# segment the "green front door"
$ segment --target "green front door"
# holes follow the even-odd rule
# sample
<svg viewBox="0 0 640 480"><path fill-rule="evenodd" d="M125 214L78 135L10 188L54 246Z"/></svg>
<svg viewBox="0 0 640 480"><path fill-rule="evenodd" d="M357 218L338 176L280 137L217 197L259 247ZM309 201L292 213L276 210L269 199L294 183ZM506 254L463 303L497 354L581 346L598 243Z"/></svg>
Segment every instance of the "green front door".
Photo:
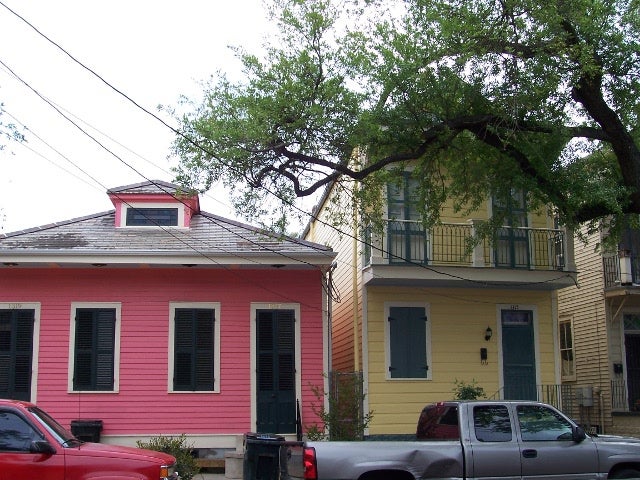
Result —
<svg viewBox="0 0 640 480"><path fill-rule="evenodd" d="M256 314L257 330L257 356L256 360L257 370L257 432L262 433L296 433L295 351L295 314L293 310L257 310Z"/></svg>
<svg viewBox="0 0 640 480"><path fill-rule="evenodd" d="M31 401L31 379L33 347L34 310L0 310L0 397L27 401Z"/></svg>
<svg viewBox="0 0 640 480"><path fill-rule="evenodd" d="M536 367L534 337L533 312L524 310L502 310L501 315L502 341L503 377L504 385L504 399L513 400L537 400L536 377Z"/></svg>

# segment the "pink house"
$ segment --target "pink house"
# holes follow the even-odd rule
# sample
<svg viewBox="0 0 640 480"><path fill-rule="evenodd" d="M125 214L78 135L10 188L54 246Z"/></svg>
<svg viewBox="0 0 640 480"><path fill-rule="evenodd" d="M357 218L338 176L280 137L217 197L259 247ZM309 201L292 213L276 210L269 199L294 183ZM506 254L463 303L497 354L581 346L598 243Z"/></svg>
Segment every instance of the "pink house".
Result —
<svg viewBox="0 0 640 480"><path fill-rule="evenodd" d="M315 420L311 405L317 402L311 387L324 385L328 364L328 300L324 281L335 255L330 248L302 240L271 235L263 230L200 211L197 194L183 195L175 184L153 181L111 189L107 192L115 210L0 236L0 396L35 401L68 426L75 420L102 420L101 442L131 445L154 436L187 434L188 441L204 455L237 447L240 436L249 431L277 433L294 438L298 423L308 425ZM296 413L300 405L301 423Z"/></svg>

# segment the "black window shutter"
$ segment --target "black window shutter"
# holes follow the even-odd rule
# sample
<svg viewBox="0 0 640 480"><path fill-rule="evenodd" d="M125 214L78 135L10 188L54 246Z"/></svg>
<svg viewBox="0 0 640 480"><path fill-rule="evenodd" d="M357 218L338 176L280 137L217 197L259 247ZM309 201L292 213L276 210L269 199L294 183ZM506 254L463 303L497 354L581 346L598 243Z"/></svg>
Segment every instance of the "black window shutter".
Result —
<svg viewBox="0 0 640 480"><path fill-rule="evenodd" d="M105 391L114 390L115 332L115 309L77 309L76 314L74 371L73 384L74 390Z"/></svg>
<svg viewBox="0 0 640 480"><path fill-rule="evenodd" d="M294 391L295 387L295 314L293 310L283 310L278 312L278 365L279 369L278 374L278 387L280 391Z"/></svg>
<svg viewBox="0 0 640 480"><path fill-rule="evenodd" d="M115 310L100 310L95 313L96 345L96 390L113 390L114 386L115 335Z"/></svg>
<svg viewBox="0 0 640 480"><path fill-rule="evenodd" d="M195 390L201 391L214 390L214 326L215 318L213 310L200 309L196 311L196 351L195 380L196 378Z"/></svg>
<svg viewBox="0 0 640 480"><path fill-rule="evenodd" d="M214 390L214 335L215 313L213 309L176 309L175 313L174 348L174 391L209 391Z"/></svg>
<svg viewBox="0 0 640 480"><path fill-rule="evenodd" d="M33 328L35 316L34 310L18 310L15 315L16 329L15 352L14 391L18 396L30 392L32 361Z"/></svg>

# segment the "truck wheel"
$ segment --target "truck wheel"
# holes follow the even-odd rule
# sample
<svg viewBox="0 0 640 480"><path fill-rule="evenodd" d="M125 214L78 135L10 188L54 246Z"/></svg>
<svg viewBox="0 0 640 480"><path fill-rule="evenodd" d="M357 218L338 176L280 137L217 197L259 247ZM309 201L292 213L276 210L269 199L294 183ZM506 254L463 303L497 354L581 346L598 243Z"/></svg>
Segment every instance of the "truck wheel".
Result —
<svg viewBox="0 0 640 480"><path fill-rule="evenodd" d="M609 475L608 478L613 479L623 479L640 478L640 470L635 469L631 468L623 468L625 469L618 470Z"/></svg>

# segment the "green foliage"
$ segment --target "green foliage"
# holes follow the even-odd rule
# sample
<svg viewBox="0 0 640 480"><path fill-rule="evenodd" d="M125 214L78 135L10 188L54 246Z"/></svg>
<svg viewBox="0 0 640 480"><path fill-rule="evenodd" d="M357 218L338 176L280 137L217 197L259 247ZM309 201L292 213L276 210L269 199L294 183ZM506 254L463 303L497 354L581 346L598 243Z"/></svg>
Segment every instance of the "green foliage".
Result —
<svg viewBox="0 0 640 480"><path fill-rule="evenodd" d="M139 448L168 453L176 458L176 470L179 474L182 480L190 480L199 473L199 468L197 465L196 460L192 454L192 446L187 445L185 433L177 437L163 436L152 437L148 442L138 441L136 443Z"/></svg>
<svg viewBox="0 0 640 480"><path fill-rule="evenodd" d="M244 80L234 82L221 75L205 86L205 101L179 119L182 129L172 148L181 159L177 181L206 190L217 179L230 188L237 211L252 220L259 219L284 229L292 211L300 214L298 198L321 192L330 182L349 184L348 195L373 222L383 215L378 191L384 181L396 181L409 166L419 181L422 221L427 226L438 223L444 202L451 198L458 213L471 214L491 196L505 200L514 188L528 192L529 210L552 204L563 222L570 226L613 217L613 225L620 225L626 213L640 213L640 152L638 145L640 102L640 70L636 0L578 0L574 2L429 0L390 2L371 0L270 0L270 12L279 27L279 37L269 39L262 57L235 49L244 67ZM336 214L335 221L345 221L345 215Z"/></svg>
<svg viewBox="0 0 640 480"><path fill-rule="evenodd" d="M483 398L487 398L484 389L478 385L474 379L469 383L455 379L454 383L455 387L452 390L454 394L454 399L459 400L474 400Z"/></svg>
<svg viewBox="0 0 640 480"><path fill-rule="evenodd" d="M4 111L4 104L0 102L0 150L3 150L5 147L5 142L9 142L13 141L22 142L26 140L21 130L24 130L25 128L20 129L15 123L11 122L7 122L2 119L2 115L8 115L8 113Z"/></svg>
<svg viewBox="0 0 640 480"><path fill-rule="evenodd" d="M363 414L362 407L365 396L362 392L362 378L356 374L332 374L333 384L329 393L324 393L322 389L316 386L311 386L312 391L316 398L317 403L313 403L312 410L320 420L320 425L312 424L307 426L307 438L314 441L318 440L349 441L362 439L365 430L373 418L373 411ZM325 396L329 407L325 409Z"/></svg>

